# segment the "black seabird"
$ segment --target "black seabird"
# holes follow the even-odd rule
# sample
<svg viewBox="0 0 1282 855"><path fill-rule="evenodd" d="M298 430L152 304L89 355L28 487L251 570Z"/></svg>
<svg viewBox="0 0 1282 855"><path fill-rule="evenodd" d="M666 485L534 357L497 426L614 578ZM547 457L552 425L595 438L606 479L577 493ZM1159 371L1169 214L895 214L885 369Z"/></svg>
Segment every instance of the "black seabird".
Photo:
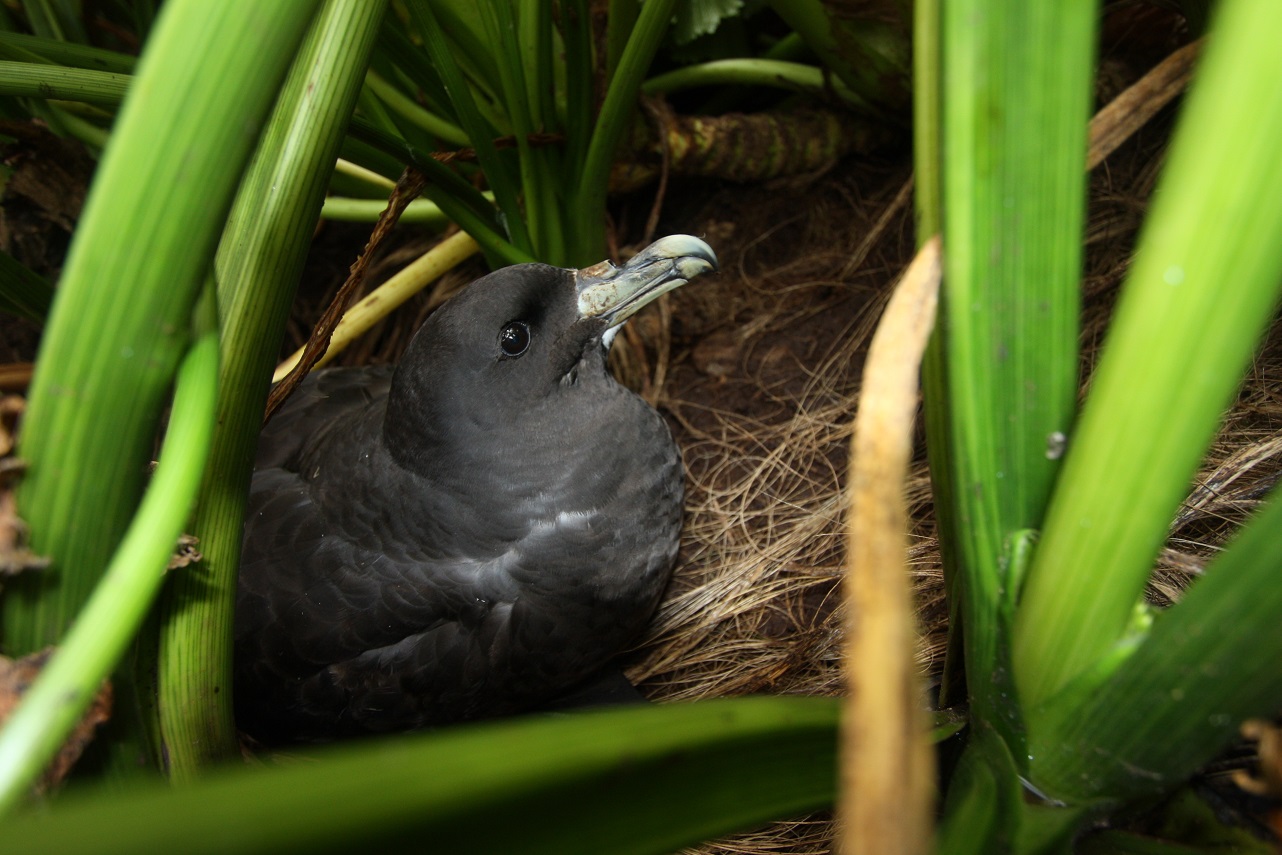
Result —
<svg viewBox="0 0 1282 855"><path fill-rule="evenodd" d="M576 272L535 263L503 268L472 283L427 319L396 369L327 369L308 379L261 435L246 521L235 628L235 695L239 726L263 740L312 739L409 729L518 712L547 701L589 678L637 636L655 609L676 557L683 499L683 472L678 450L659 414L606 371L606 349L619 325L652 299L717 266L712 249L696 238L677 235L656 241L620 269L606 262Z"/></svg>

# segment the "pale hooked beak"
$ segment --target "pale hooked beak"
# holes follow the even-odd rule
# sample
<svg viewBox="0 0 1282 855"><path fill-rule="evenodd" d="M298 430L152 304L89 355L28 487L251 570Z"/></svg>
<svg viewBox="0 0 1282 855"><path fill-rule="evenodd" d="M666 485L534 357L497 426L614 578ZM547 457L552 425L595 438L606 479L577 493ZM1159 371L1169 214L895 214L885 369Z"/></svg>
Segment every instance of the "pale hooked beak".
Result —
<svg viewBox="0 0 1282 855"><path fill-rule="evenodd" d="M610 328L617 327L647 304L662 294L681 286L697 275L716 270L718 266L715 253L703 240L687 235L672 235L656 241L636 255L621 268L605 261L574 272L580 318L604 318Z"/></svg>

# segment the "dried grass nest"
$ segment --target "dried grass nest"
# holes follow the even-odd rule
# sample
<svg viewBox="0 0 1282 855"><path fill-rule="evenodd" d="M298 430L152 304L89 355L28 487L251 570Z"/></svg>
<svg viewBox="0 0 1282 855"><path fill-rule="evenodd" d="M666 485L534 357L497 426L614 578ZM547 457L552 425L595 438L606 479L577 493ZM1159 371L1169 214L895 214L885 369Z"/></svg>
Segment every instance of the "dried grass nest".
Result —
<svg viewBox="0 0 1282 855"><path fill-rule="evenodd" d="M617 373L667 415L688 467L686 524L676 577L651 627L629 660L629 676L657 702L760 693L832 695L840 693L840 623L835 614L843 555L844 476L864 354L889 290L913 254L912 213L906 166L843 163L821 178L763 186L703 185L669 197L661 234L680 231L704 235L722 259L721 274L702 278L633 320L614 347ZM1275 324L1176 520L1149 587L1149 597L1159 605L1171 602L1277 480L1282 466L1282 326ZM1128 143L1092 176L1084 292L1083 377L1089 376L1157 174L1166 135L1161 127ZM926 463L921 439L908 491L912 515L910 557L922 629L917 654L924 672L936 678L942 666L947 616ZM827 851L832 832L827 817L811 817L710 844L699 853L805 853ZM419 310L390 321L345 362L394 360L428 309L480 270L463 269L420 300ZM405 261L394 254L384 260L389 268ZM639 222L648 200L637 200Z"/></svg>
<svg viewBox="0 0 1282 855"><path fill-rule="evenodd" d="M674 584L630 673L658 700L759 693L839 694L840 622L834 612L843 555L844 478L863 357L890 286L912 256L912 212L901 189L907 175L850 168L812 187L725 190L692 221L708 233L723 261L721 279L676 292L672 316L703 320L698 329L683 326L658 403L672 417L688 468L687 530ZM1170 604L1278 479L1282 464L1282 325L1275 323L1174 522L1147 591L1157 604ZM1092 178L1084 298L1082 377L1090 377L1158 170L1162 140L1130 144ZM917 655L924 671L934 679L942 668L947 615L925 455L920 440L908 492L912 515L910 557L922 630ZM820 818L780 824L698 850L709 853L826 852L830 825Z"/></svg>

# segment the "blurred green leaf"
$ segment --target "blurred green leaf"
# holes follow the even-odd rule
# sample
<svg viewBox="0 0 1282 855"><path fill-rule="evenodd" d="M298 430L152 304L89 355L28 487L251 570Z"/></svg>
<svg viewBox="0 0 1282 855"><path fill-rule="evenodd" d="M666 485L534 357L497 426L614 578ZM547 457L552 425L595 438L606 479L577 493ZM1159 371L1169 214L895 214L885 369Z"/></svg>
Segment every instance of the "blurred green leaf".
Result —
<svg viewBox="0 0 1282 855"><path fill-rule="evenodd" d="M835 758L838 705L834 699L764 697L558 715L336 746L270 770L225 770L179 790L151 787L124 794L65 800L49 813L10 820L0 841L0 853L58 853L62 855L181 851L187 853L264 853L437 852L569 855L664 855L697 841L830 805L836 784Z"/></svg>

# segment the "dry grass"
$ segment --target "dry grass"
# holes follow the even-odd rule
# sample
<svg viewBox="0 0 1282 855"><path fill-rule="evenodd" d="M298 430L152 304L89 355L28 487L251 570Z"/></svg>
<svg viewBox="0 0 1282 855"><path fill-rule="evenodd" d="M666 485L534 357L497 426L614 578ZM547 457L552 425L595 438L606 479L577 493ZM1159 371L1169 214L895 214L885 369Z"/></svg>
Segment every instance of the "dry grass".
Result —
<svg viewBox="0 0 1282 855"><path fill-rule="evenodd" d="M721 257L722 273L674 293L666 304L639 315L615 345L616 371L668 414L688 469L686 530L675 580L649 632L631 658L629 673L656 702L759 693L838 694L841 641L837 586L843 555L844 477L864 353L890 286L913 255L912 217L904 167L842 164L829 174L793 184L741 187L705 185L669 199L663 232L703 233ZM1148 592L1155 604L1171 603L1276 481L1282 468L1282 326L1275 326L1174 522ZM1161 163L1166 122L1124 145L1092 178L1084 289L1083 378L1089 377ZM942 668L948 618L921 437L908 493L912 517L910 554L921 626L918 660L933 680ZM772 826L701 848L700 853L814 853L828 850L831 827L824 817ZM366 363L394 360L428 309L480 271L474 264L451 277L343 358L343 362ZM649 199L637 199L637 210L648 210Z"/></svg>

